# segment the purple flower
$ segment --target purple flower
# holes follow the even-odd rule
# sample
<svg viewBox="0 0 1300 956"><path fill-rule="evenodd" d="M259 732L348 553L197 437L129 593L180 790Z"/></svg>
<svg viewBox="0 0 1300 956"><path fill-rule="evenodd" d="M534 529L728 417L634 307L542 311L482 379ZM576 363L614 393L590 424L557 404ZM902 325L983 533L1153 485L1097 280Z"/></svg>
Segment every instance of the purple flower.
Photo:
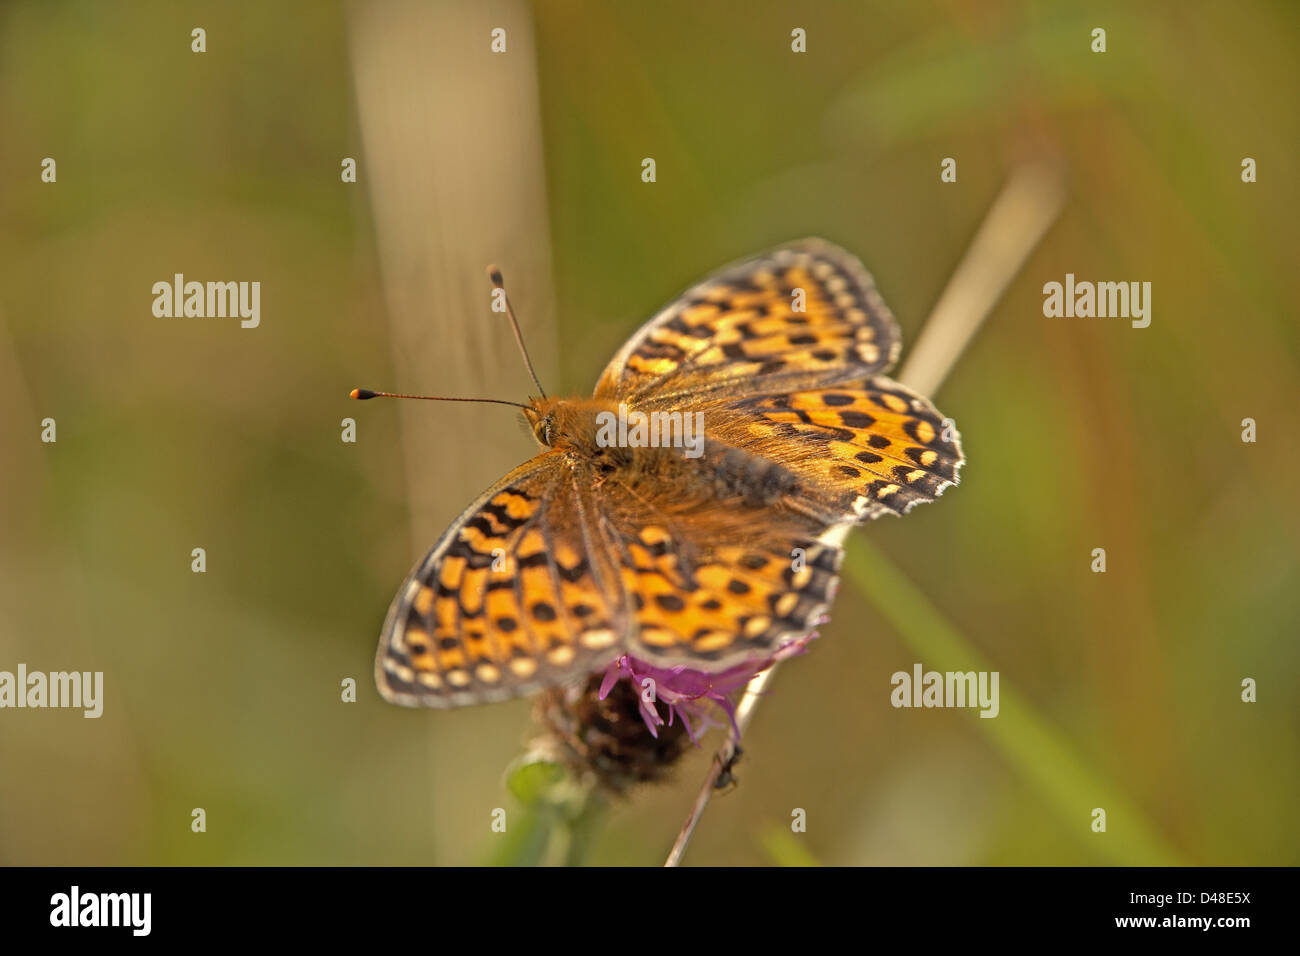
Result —
<svg viewBox="0 0 1300 956"><path fill-rule="evenodd" d="M725 714L736 740L740 735L735 719L736 696L757 674L781 660L803 653L808 642L817 637L816 631L782 644L770 656L754 658L720 672L713 673L694 669L685 664L662 668L625 654L608 664L599 692L599 699L604 700L620 678L627 678L638 695L641 716L652 735L658 738L658 728L680 718L692 742L698 744L698 734L719 723L711 717L715 706ZM657 702L663 702L667 708L666 720L658 711ZM647 679L654 681L650 686L644 683ZM648 696L643 691L647 689L653 690Z"/></svg>

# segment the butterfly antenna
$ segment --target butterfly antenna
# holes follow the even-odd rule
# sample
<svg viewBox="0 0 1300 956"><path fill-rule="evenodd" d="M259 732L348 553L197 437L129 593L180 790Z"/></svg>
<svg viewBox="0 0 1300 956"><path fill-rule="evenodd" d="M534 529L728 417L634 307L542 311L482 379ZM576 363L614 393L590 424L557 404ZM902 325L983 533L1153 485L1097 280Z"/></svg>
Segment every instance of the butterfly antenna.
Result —
<svg viewBox="0 0 1300 956"><path fill-rule="evenodd" d="M380 397L455 402L489 403L506 405L525 409L530 407L521 403L504 400L477 398L443 397L393 393L360 388L355 388L350 392L350 397L359 400L367 400Z"/></svg>
<svg viewBox="0 0 1300 956"><path fill-rule="evenodd" d="M547 397L536 374L530 358L523 341L522 335L514 311L504 287L503 275L498 267L491 265L488 269L488 275L494 287L502 292L507 314L511 324L516 341L527 369L542 398Z"/></svg>

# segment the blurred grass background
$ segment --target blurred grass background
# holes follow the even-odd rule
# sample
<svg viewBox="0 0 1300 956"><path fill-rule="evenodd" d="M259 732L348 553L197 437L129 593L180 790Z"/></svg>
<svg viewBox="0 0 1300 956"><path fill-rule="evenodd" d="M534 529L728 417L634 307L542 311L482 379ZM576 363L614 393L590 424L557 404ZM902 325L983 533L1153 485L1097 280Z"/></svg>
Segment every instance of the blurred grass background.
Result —
<svg viewBox="0 0 1300 956"><path fill-rule="evenodd" d="M709 807L687 857L689 863L1008 864L1142 862L1149 833L1172 859L1203 864L1298 863L1300 540L1296 227L1300 10L1287 3L1027 3L590 3L429 5L428 49L481 48L480 70L494 69L481 17L507 28L513 53L536 58L537 109L480 123L540 125L545 214L483 213L511 244L500 265L539 277L513 294L550 392L586 392L621 341L670 296L717 266L786 239L822 234L860 255L912 340L1013 163L1048 154L1069 169L1069 204L935 400L960 426L969 460L962 485L936 505L865 529L860 568L911 583L946 624L1089 771L1051 800L974 711L891 709L889 676L919 660L892 606L848 586L811 653L783 668L746 739L739 786ZM401 5L11 3L0 8L0 501L0 669L104 670L107 703L99 721L68 711L0 710L0 862L114 864L475 863L492 852L491 809L511 806L501 774L531 732L526 701L448 713L409 712L379 702L369 673L382 614L413 559L478 491L533 448L505 411L347 403L352 385L523 398L529 387L505 327L493 326L480 264L458 281L482 292L480 312L448 315L442 299L424 303L437 340L404 361L395 323L425 318L394 307L366 178L394 161L445 169L450 156L367 157L365 101L353 80L357 21L402 15ZM615 808L593 851L595 863L661 863L706 768L706 746L666 785ZM177 272L198 280L261 280L263 324L153 318L151 284ZM1153 324L1042 317L1042 286L1064 277L1153 282ZM1093 782L1124 803L1103 836L1089 832ZM397 422L412 414L427 438L418 455ZM358 157L361 183L339 183L341 157ZM807 810L808 833L789 839L792 808ZM1239 702L1242 677L1259 680L1259 703ZM358 419L358 444L338 440L343 416ZM958 183L939 183L939 161L957 158ZM58 444L40 444L42 418L58 420ZM1242 157L1259 161L1259 183L1240 182ZM207 548L208 573L190 573L190 550ZM1088 571L1094 547L1107 548L1108 574ZM1108 53L1088 51L1094 26L1108 30ZM44 156L57 158L58 184L39 181ZM1259 422L1258 444L1239 441L1243 417ZM189 52L195 25L208 30L208 53ZM206 808L208 832L190 833L191 808ZM808 53L789 52L794 26L808 31ZM359 702L340 702L342 678L357 679ZM644 156L657 159L658 182L640 182ZM491 180L463 183L470 197L492 192ZM432 106L411 123L444 122ZM474 140L456 166L473 171Z"/></svg>

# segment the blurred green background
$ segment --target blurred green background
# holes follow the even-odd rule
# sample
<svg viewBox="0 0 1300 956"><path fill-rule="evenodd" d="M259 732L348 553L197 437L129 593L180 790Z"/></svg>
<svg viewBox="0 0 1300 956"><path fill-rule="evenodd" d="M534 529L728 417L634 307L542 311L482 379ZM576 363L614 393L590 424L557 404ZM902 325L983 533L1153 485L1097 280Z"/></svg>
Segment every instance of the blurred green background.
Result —
<svg viewBox="0 0 1300 956"><path fill-rule="evenodd" d="M521 399L529 389L508 333L488 312L483 258L443 281L471 290L477 310L393 307L388 253L370 201L383 168L473 171L474 152L381 156L363 133L375 110L396 123L438 125L462 90L423 98L421 64L471 49L476 73L533 65L536 107L481 117L481 129L538 132L542 207L516 219L498 209L475 241L536 277L511 291L550 392L587 392L615 348L656 308L693 280L736 258L806 234L839 241L867 264L904 328L905 353L1010 170L1047 155L1068 172L1068 205L935 398L963 433L968 465L960 488L903 520L882 520L850 540L862 585L842 588L832 621L810 652L782 669L745 740L739 787L713 801L686 857L693 864L1294 864L1300 861L1300 335L1295 159L1299 151L1300 10L1293 3L11 3L0 8L0 669L104 670L105 712L0 710L0 863L85 864L473 864L491 858L493 807L515 812L502 772L532 733L528 702L451 712L409 712L380 702L369 675L387 602L417 555L481 488L533 452L505 409L348 403L352 385ZM704 774L716 737L686 760L672 782L618 804L597 836L592 863L658 864L666 854ZM972 710L893 710L889 675L917 662L949 670L971 653L1002 674L1003 716L981 721ZM154 318L151 285L174 274L262 283L262 324ZM1153 283L1153 322L1044 318L1041 286L1068 273ZM389 63L409 102L378 102L353 80L363 31L366 57ZM420 17L410 58L375 56L387 18ZM391 331L400 320L429 324L433 345L413 361ZM445 212L411 202L411 231L448 231ZM503 181L466 179L459 190L472 215ZM415 423L435 451L414 458L399 417ZM510 52L491 59L487 24L507 27ZM340 183L340 158L358 157L360 182ZM340 419L357 418L359 442L340 442ZM40 443L40 420L57 419L58 444ZM208 53L190 52L190 29L208 30ZM958 183L941 184L938 164L958 159ZM1259 680L1259 702L1240 702L1240 681ZM1109 572L1090 573L1091 549L1105 547ZM793 808L807 810L808 833L789 834ZM807 30L808 53L790 52L790 29ZM1090 832L1092 807L1108 808L1105 834ZM641 158L656 158L658 182L640 182ZM356 678L359 702L340 701L340 680ZM1089 31L1108 30L1106 54L1092 54ZM1240 441L1241 419L1258 421L1258 443ZM56 158L58 181L40 182L40 160ZM207 833L191 833L191 808L207 810ZM204 546L206 574L190 572L190 549ZM1242 184L1240 161L1255 158L1259 181Z"/></svg>

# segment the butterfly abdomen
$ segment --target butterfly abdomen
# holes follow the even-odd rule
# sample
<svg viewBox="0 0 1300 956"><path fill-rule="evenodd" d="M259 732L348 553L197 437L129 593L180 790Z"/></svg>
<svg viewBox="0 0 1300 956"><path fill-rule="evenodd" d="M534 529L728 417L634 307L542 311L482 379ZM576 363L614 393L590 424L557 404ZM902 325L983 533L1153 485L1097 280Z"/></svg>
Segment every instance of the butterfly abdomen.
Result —
<svg viewBox="0 0 1300 956"><path fill-rule="evenodd" d="M703 465L710 477L715 496L720 499L737 499L747 507L768 508L799 491L799 478L776 461L749 454L738 448L715 442L707 442Z"/></svg>

